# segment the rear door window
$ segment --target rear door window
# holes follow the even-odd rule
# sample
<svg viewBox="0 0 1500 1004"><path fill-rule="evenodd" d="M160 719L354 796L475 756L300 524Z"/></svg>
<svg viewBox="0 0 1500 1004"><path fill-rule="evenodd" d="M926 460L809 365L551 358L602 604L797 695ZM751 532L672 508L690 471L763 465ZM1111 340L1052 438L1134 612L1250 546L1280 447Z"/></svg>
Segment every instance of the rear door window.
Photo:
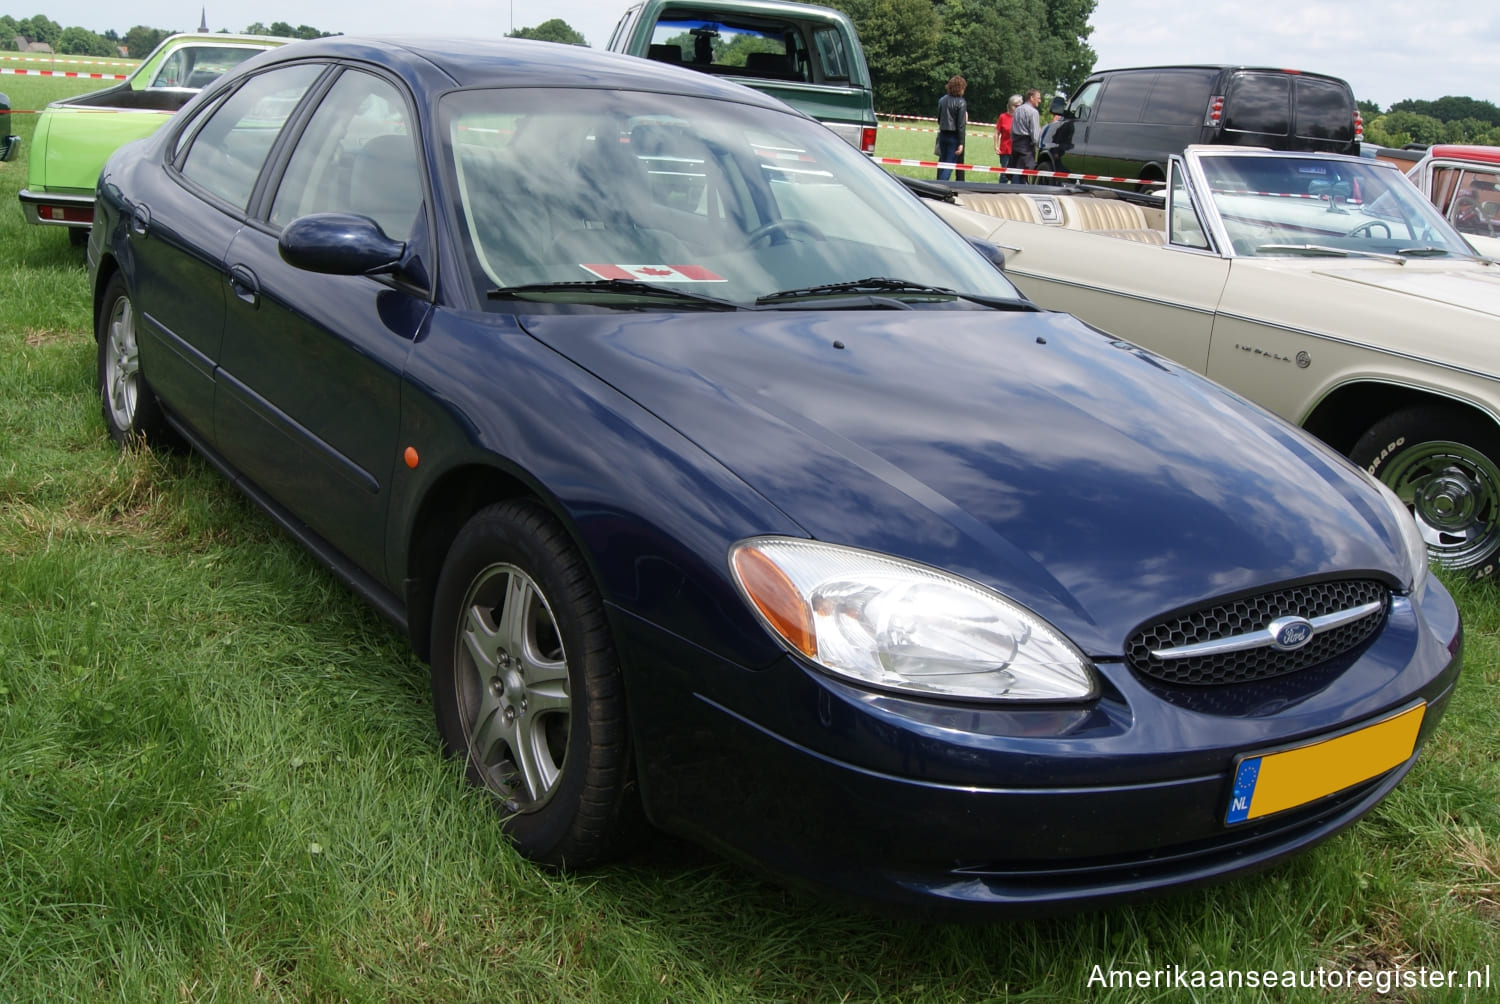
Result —
<svg viewBox="0 0 1500 1004"><path fill-rule="evenodd" d="M325 68L322 64L300 64L271 70L250 78L232 95L216 107L191 139L181 166L182 175L211 194L240 209L246 208L261 168L287 120L311 84L321 75Z"/></svg>
<svg viewBox="0 0 1500 1004"><path fill-rule="evenodd" d="M1351 94L1344 88L1329 81L1301 77L1296 82L1296 133L1297 137L1348 142L1353 140L1353 104Z"/></svg>
<svg viewBox="0 0 1500 1004"><path fill-rule="evenodd" d="M1291 77L1280 74L1243 73L1235 76L1226 103L1224 118L1226 131L1282 136L1290 134Z"/></svg>

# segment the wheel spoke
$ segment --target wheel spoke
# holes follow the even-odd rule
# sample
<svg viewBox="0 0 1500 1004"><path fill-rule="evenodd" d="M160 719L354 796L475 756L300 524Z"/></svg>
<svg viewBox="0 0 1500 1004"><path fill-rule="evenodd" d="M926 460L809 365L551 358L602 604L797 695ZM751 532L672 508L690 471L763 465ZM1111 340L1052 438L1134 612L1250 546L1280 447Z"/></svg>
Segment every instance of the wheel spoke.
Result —
<svg viewBox="0 0 1500 1004"><path fill-rule="evenodd" d="M534 588L528 577L512 573L508 580L500 619L497 625L497 633L502 650L516 661L521 662L527 649L527 637L531 606L537 597Z"/></svg>
<svg viewBox="0 0 1500 1004"><path fill-rule="evenodd" d="M529 711L516 722L516 743L512 748L521 778L532 801L540 801L554 784L560 772L559 767L553 760L547 745L545 724Z"/></svg>
<svg viewBox="0 0 1500 1004"><path fill-rule="evenodd" d="M494 697L488 688L483 688L480 708L475 723L470 742L473 756L479 763L488 768L492 768L504 762L508 750L513 756L517 745L517 733L513 722L509 721L503 711L502 702Z"/></svg>
<svg viewBox="0 0 1500 1004"><path fill-rule="evenodd" d="M489 608L479 604L473 604L467 610L462 637L464 646L476 665L476 671L482 683L492 677L499 671L500 655L503 651L503 638L499 629L492 621Z"/></svg>

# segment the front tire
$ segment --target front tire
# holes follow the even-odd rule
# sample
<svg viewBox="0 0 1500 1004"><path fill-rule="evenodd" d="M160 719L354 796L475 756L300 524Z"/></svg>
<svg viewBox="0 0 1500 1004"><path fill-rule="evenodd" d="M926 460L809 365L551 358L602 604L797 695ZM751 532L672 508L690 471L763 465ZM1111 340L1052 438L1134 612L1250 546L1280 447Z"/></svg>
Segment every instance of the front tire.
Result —
<svg viewBox="0 0 1500 1004"><path fill-rule="evenodd" d="M96 323L97 358L96 380L101 400L102 417L112 439L122 445L141 441L152 442L160 439L166 431L165 422L155 395L141 370L136 328L136 313L123 277L116 272L107 283Z"/></svg>
<svg viewBox="0 0 1500 1004"><path fill-rule="evenodd" d="M525 857L553 867L586 867L612 857L629 834L636 809L631 750L627 739L624 688L601 600L586 567L557 521L535 502L513 501L481 509L461 530L448 554L437 586L432 641L432 692L439 731L450 754L465 758L467 778L493 794L507 832Z"/></svg>
<svg viewBox="0 0 1500 1004"><path fill-rule="evenodd" d="M1407 408L1382 419L1361 437L1349 457L1392 489L1412 512L1434 563L1481 579L1494 574L1500 554L1500 435L1493 426L1462 410L1442 405Z"/></svg>

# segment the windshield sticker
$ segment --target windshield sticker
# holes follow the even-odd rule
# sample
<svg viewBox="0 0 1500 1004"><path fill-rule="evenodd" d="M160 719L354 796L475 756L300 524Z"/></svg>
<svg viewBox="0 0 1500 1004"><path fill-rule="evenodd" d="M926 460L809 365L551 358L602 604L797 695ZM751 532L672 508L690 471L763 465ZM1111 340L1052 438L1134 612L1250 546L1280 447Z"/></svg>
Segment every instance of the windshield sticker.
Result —
<svg viewBox="0 0 1500 1004"><path fill-rule="evenodd" d="M682 264L673 265L621 264L579 264L582 268L603 279L651 282L727 282L725 278L699 266Z"/></svg>

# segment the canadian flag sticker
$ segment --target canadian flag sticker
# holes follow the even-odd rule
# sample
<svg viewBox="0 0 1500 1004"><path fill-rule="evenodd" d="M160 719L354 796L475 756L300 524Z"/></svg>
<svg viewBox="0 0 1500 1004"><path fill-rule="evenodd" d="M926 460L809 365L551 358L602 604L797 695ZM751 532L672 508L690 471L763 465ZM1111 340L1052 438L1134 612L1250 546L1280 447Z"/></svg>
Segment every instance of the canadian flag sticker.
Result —
<svg viewBox="0 0 1500 1004"><path fill-rule="evenodd" d="M725 278L699 266L683 264L670 265L662 264L581 264L582 268L603 279L611 279L666 283L695 282L726 282Z"/></svg>

